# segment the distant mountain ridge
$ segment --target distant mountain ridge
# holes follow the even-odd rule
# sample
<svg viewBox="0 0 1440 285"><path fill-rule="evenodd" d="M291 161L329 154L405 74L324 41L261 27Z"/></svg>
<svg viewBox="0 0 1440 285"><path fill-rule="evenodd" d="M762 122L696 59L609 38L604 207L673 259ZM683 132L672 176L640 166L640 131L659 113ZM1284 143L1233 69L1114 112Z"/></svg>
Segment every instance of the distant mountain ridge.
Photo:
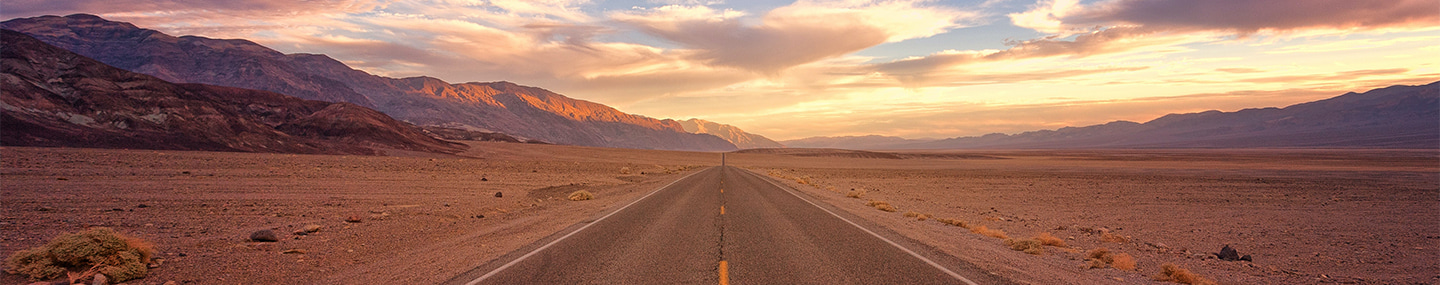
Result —
<svg viewBox="0 0 1440 285"><path fill-rule="evenodd" d="M155 77L123 70L47 44L16 31L0 30L5 47L0 52L0 106L0 144L14 146L88 147L333 154L379 154L385 149L454 153L466 149L465 145L444 141L428 136L412 125L395 120L377 111L353 104L306 100L271 92L200 84L174 84Z"/></svg>
<svg viewBox="0 0 1440 285"><path fill-rule="evenodd" d="M629 114L601 104L574 99L539 88L504 82L451 84L431 77L391 78L372 75L352 68L327 56L312 54L284 54L246 40L222 40L190 36L174 37L126 23L110 21L91 15L78 14L63 17L49 16L15 19L0 23L0 27L20 31L43 41L127 70L149 74L175 82L199 83L264 90L310 99L370 106L395 118L422 125L459 125L559 144L648 149L720 151L737 149L734 144L713 135L687 133L679 122Z"/></svg>
<svg viewBox="0 0 1440 285"><path fill-rule="evenodd" d="M913 139L906 139L901 137L873 135L868 135L864 136L849 136L829 137L821 136L790 140L779 142L787 146L798 148L827 148L850 149L854 150L883 148L894 145L910 144L927 142L931 140Z"/></svg>
<svg viewBox="0 0 1440 285"><path fill-rule="evenodd" d="M920 143L891 144L875 147L879 149L954 149L977 148L1050 149L1101 148L1381 148L1440 149L1440 81L1418 86L1398 85L1356 93L1352 92L1323 100L1297 104L1282 108L1263 108L1245 109L1234 112L1209 111L1183 114L1169 114L1144 123L1120 121L1097 125L1025 132L1013 135L993 134L975 137L960 137Z"/></svg>
<svg viewBox="0 0 1440 285"><path fill-rule="evenodd" d="M709 134L719 137L728 141L742 149L769 148L781 148L786 146L760 135L746 132L737 127L730 125L717 123L693 118L688 120L679 121L685 131L692 133Z"/></svg>

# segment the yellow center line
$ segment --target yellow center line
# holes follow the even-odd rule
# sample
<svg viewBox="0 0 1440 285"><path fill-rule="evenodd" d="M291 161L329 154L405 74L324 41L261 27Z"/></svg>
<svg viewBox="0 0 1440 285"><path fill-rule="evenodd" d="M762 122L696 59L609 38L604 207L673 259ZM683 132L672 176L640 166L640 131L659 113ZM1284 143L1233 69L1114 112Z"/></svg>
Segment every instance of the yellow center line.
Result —
<svg viewBox="0 0 1440 285"><path fill-rule="evenodd" d="M728 285L728 269L727 262L722 259L719 263L719 285Z"/></svg>
<svg viewBox="0 0 1440 285"><path fill-rule="evenodd" d="M720 208L720 213L722 216L725 212L725 209L723 205Z"/></svg>

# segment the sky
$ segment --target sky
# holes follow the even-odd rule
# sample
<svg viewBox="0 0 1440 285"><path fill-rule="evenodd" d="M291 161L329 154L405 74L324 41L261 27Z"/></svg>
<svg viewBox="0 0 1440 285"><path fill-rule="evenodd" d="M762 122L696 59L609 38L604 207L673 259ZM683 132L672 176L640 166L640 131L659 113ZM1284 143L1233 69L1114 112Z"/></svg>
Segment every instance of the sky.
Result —
<svg viewBox="0 0 1440 285"><path fill-rule="evenodd" d="M1397 84L1417 85L1440 81L1440 0L1351 1L1161 0L808 1L694 0L350 0L105 0L12 0L0 5L0 18L87 13L177 35L248 39L286 53L323 53L363 71L390 77L433 76L454 83L504 81L545 88L571 97L601 103L631 113L660 118L698 118L733 125L780 141L815 136L882 135L912 138L949 138L1099 124L1119 120L1142 122L1170 113L1284 106Z"/></svg>

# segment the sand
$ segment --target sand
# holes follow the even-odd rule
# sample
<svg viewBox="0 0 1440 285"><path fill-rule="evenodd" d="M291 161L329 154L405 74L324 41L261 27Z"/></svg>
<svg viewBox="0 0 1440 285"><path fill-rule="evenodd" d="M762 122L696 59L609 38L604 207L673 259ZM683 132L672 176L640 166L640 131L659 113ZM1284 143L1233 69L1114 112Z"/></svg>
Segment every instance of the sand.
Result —
<svg viewBox="0 0 1440 285"><path fill-rule="evenodd" d="M1105 151L1021 151L905 152L901 159L838 155L728 154L729 162L776 178L812 196L1001 275L1034 284L1093 283L1150 283L1162 264L1170 262L1225 284L1288 284L1333 283L1395 284L1440 282L1440 192L1440 152L1370 150L1109 150ZM719 162L719 154L500 143L471 142L472 150L455 156L401 152L385 157L3 147L0 156L0 255L39 245L56 235L102 225L156 242L164 260L147 278L128 283L255 284L305 282L352 284L437 283L567 227L617 207L684 175ZM910 211L982 225L1021 239L1045 232L1067 240L1069 248L1047 247L1041 256L1010 250L1002 240L978 235L957 227L902 216ZM1139 261L1136 271L1083 268L1085 251L1101 247L1133 255ZM1254 258L1253 262L1216 260L1213 256L1225 243ZM272 228L283 234L281 242L248 242L250 231ZM574 202L562 197L575 189L596 193L597 200ZM886 201L900 210L886 213L863 205L870 199ZM288 234L311 223L325 228L305 236ZM0 274L3 285L29 282L21 276ZM1102 231L1128 238L1125 242L1101 242ZM851 188L869 190L861 200L843 196ZM351 215L364 220L358 224L343 221Z"/></svg>

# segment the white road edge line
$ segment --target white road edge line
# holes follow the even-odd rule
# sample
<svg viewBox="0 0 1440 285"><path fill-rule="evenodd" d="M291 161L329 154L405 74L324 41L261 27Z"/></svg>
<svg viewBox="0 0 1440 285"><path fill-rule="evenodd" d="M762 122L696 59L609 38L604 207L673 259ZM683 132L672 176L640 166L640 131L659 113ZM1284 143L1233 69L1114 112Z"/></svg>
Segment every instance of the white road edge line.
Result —
<svg viewBox="0 0 1440 285"><path fill-rule="evenodd" d="M491 277L504 270L528 258L577 233L582 231L591 226L598 223L615 214L665 189L696 174L710 170L708 167L707 169L692 173L661 187L642 197L620 208L573 231L530 252L483 275L476 279L465 284L468 285L475 285L486 279Z"/></svg>
<svg viewBox="0 0 1440 285"><path fill-rule="evenodd" d="M969 285L978 285L978 284L915 252L902 246L897 243L863 227L854 222L847 219L797 194L769 179L751 171L742 169L745 172L767 182L783 191L792 195L828 213L877 238L882 240L891 245L928 264Z"/></svg>

